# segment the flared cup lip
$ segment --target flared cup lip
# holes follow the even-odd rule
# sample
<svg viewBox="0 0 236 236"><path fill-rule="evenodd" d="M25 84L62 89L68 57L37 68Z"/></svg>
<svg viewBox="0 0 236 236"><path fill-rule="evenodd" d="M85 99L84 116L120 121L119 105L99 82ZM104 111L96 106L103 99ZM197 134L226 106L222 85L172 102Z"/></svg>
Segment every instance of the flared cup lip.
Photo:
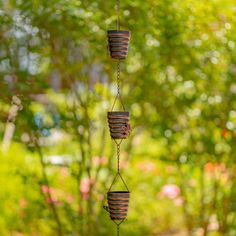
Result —
<svg viewBox="0 0 236 236"><path fill-rule="evenodd" d="M118 193L127 193L127 194L131 192L129 191L111 191L107 192L107 194Z"/></svg>
<svg viewBox="0 0 236 236"><path fill-rule="evenodd" d="M128 30L109 30L107 31L108 35L110 33L121 33L130 34L130 31Z"/></svg>
<svg viewBox="0 0 236 236"><path fill-rule="evenodd" d="M127 111L110 111L106 113L109 115L129 115L129 112Z"/></svg>

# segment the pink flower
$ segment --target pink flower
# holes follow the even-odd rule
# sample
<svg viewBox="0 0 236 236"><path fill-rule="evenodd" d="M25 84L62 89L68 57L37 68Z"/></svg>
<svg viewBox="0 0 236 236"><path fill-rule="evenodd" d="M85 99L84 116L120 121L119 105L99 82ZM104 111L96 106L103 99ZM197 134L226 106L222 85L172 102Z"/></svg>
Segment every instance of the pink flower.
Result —
<svg viewBox="0 0 236 236"><path fill-rule="evenodd" d="M146 172L151 172L155 171L156 167L155 163L151 161L150 161L146 160L148 161L143 161L139 163L138 164L138 169Z"/></svg>
<svg viewBox="0 0 236 236"><path fill-rule="evenodd" d="M91 179L87 178L83 179L82 178L80 185L80 191L83 199L87 200L89 197L90 190L92 183Z"/></svg>
<svg viewBox="0 0 236 236"><path fill-rule="evenodd" d="M61 206L63 203L64 202L71 204L73 203L75 199L74 199L73 195L67 193L60 189L54 188L47 185L42 185L41 188L42 193L43 193L46 198L46 203L49 204L54 204L58 206ZM81 193L82 193L84 198L87 199L89 195L88 195L90 188L90 186L87 186L87 180L85 181L81 181ZM50 193L50 197L49 195Z"/></svg>
<svg viewBox="0 0 236 236"><path fill-rule="evenodd" d="M182 197L176 197L178 198L174 199L174 203L176 206L180 206L183 205L184 201Z"/></svg>
<svg viewBox="0 0 236 236"><path fill-rule="evenodd" d="M170 165L167 165L169 166L165 166L167 167L165 168L167 173L171 174L175 172L175 167L174 167Z"/></svg>
<svg viewBox="0 0 236 236"><path fill-rule="evenodd" d="M126 169L127 168L129 164L127 160L122 160L120 163L120 169Z"/></svg>
<svg viewBox="0 0 236 236"><path fill-rule="evenodd" d="M63 179L65 176L68 176L68 169L64 167L63 167L61 168L60 169L60 174Z"/></svg>
<svg viewBox="0 0 236 236"><path fill-rule="evenodd" d="M104 199L104 195L103 194L99 194L98 196L98 200L101 201L105 200Z"/></svg>
<svg viewBox="0 0 236 236"><path fill-rule="evenodd" d="M50 192L50 187L47 185L43 185L42 184L41 189L43 193L47 193Z"/></svg>
<svg viewBox="0 0 236 236"><path fill-rule="evenodd" d="M94 156L92 159L94 164L97 165L103 165L107 163L107 158L104 156Z"/></svg>
<svg viewBox="0 0 236 236"><path fill-rule="evenodd" d="M56 199L48 198L47 197L46 202L49 204L56 204L58 201Z"/></svg>
<svg viewBox="0 0 236 236"><path fill-rule="evenodd" d="M68 204L72 204L74 201L74 197L71 195L67 195L66 197L66 201Z"/></svg>
<svg viewBox="0 0 236 236"><path fill-rule="evenodd" d="M161 195L170 199L176 199L180 194L180 189L177 185L171 184L166 184L168 185L164 185L161 190L160 193Z"/></svg>
<svg viewBox="0 0 236 236"><path fill-rule="evenodd" d="M55 195L59 195L57 193L58 190L53 188L51 188L47 185L42 185L41 188L41 190L46 197L46 203L50 204L54 204L58 203L58 196ZM51 199L48 195L49 192L51 197Z"/></svg>
<svg viewBox="0 0 236 236"><path fill-rule="evenodd" d="M216 171L223 172L226 170L226 167L224 163L213 163L209 162L205 164L204 169L205 172L209 172L211 173Z"/></svg>
<svg viewBox="0 0 236 236"><path fill-rule="evenodd" d="M26 199L25 198L21 198L19 201L19 205L21 208L25 208L26 207L28 203Z"/></svg>

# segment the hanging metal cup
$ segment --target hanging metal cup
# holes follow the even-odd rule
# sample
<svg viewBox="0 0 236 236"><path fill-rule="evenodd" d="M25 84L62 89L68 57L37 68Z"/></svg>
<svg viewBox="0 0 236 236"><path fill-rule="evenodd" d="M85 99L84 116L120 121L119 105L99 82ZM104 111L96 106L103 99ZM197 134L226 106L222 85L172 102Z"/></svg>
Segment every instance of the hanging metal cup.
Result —
<svg viewBox="0 0 236 236"><path fill-rule="evenodd" d="M115 111L111 111L113 112L108 112L107 116L109 125L111 139L125 139L129 136L131 129L129 122L130 118L129 112Z"/></svg>
<svg viewBox="0 0 236 236"><path fill-rule="evenodd" d="M127 216L129 204L130 194L130 192L126 191L111 191L107 193L108 207L108 209L107 209L110 215L111 220L125 220Z"/></svg>
<svg viewBox="0 0 236 236"><path fill-rule="evenodd" d="M109 30L107 33L108 38L108 42L110 54L111 58L118 59L124 59L127 57L128 53L128 49L130 37L131 34L130 31L122 30Z"/></svg>
<svg viewBox="0 0 236 236"><path fill-rule="evenodd" d="M112 183L107 193L107 196L108 206L104 206L103 208L108 212L109 212L111 221L112 220L118 220L122 221L126 219L127 217L128 209L129 205L130 193L128 188L124 180L119 171L118 171L114 178ZM119 178L121 180L126 190L124 191L113 191L112 188L118 179Z"/></svg>

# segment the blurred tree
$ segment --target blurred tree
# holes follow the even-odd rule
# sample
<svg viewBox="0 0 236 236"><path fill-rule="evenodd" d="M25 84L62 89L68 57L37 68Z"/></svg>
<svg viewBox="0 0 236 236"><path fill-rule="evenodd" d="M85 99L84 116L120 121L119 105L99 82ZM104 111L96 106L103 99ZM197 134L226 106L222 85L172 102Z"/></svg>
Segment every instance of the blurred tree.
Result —
<svg viewBox="0 0 236 236"><path fill-rule="evenodd" d="M42 213L28 215L34 219L50 219L51 229L43 231L43 226L39 224L37 230L49 235L56 231L58 235L104 235L108 232L103 227L107 219L101 209L104 202L103 195L107 188L113 169L113 146L107 137L105 115L114 97L114 80L115 63L108 58L106 50L106 30L116 28L116 16L115 1L102 1L56 0L46 1L30 0L26 1L2 0L0 4L0 74L1 78L0 85L1 92L0 101L0 127L4 157L11 142L27 147L33 157L37 153L40 161L32 172L32 178L38 186L43 199L39 201L42 206ZM233 0L186 1L158 0L121 0L121 28L132 30L132 40L126 66L122 65L123 94L127 104L127 109L131 111L133 131L131 138L126 143L124 162L130 160L134 165L133 155L138 159L145 157L161 160L162 165L172 165L175 169L174 182L180 187L184 222L189 235L213 235L208 233L219 232L215 235L236 235L236 217L234 200L236 196L235 148L236 126L236 84L235 80L236 66L235 46L236 40L236 8ZM76 203L59 205L54 201L53 188L61 188L60 183L55 176L62 167L57 167L46 158L56 153L63 155L69 154L71 158L67 164L65 157L62 161L68 172L68 186L62 186L78 198ZM128 225L138 224L136 232L132 227L124 229L127 235L150 235L161 232L162 228L157 226L154 214L145 227L141 221L133 223L135 212ZM26 235L35 233L11 224L5 231L23 231ZM63 136L63 140L56 141L56 134ZM135 187L139 186L138 181L130 180ZM168 174L160 176L168 182ZM153 195L160 186L154 185ZM135 209L143 214L145 209ZM25 226L34 224L33 220ZM163 229L177 226L174 224ZM154 198L152 204L158 204ZM183 230L181 224L177 230Z"/></svg>

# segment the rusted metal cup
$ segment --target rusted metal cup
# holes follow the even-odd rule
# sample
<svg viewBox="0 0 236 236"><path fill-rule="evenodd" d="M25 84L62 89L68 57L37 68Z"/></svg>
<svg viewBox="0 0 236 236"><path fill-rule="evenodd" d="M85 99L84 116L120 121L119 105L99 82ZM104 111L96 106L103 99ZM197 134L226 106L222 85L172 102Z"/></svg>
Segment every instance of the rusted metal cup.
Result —
<svg viewBox="0 0 236 236"><path fill-rule="evenodd" d="M108 42L110 54L111 58L118 59L124 59L127 57L128 53L128 49L130 37L131 34L130 31L122 30L110 30L107 32L108 38Z"/></svg>
<svg viewBox="0 0 236 236"><path fill-rule="evenodd" d="M109 212L111 220L125 220L127 216L128 210L129 205L130 193L129 191L111 191L107 193L108 206L107 211Z"/></svg>
<svg viewBox="0 0 236 236"><path fill-rule="evenodd" d="M110 135L112 139L125 139L129 136L131 128L129 123L130 117L129 112L116 111L112 111L107 113L108 123L109 123Z"/></svg>

